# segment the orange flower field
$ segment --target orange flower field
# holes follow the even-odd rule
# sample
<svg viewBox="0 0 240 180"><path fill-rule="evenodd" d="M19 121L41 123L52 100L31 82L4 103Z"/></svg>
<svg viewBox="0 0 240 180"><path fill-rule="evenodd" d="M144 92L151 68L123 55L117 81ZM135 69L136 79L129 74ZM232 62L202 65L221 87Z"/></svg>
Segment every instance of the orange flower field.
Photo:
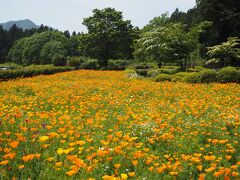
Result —
<svg viewBox="0 0 240 180"><path fill-rule="evenodd" d="M240 179L240 85L236 84L198 84L194 85L182 83L156 83L146 79L127 78L123 72L113 72L81 70L47 76L43 76L0 82L0 179L107 179L147 179L151 180L156 179Z"/></svg>

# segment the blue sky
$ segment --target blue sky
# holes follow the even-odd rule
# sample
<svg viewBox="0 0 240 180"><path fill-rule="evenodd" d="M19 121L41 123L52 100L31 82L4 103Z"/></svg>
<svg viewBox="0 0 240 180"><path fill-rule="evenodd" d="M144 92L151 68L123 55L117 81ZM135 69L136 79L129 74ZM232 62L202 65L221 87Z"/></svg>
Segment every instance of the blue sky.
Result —
<svg viewBox="0 0 240 180"><path fill-rule="evenodd" d="M177 7L182 11L186 11L194 6L195 6L195 0L0 0L0 22L5 22L11 20L29 19L33 21L38 25L42 24L47 25L60 30L68 30L72 32L74 30L78 32L82 31L86 31L86 28L81 24L83 19L92 15L92 10L96 8L101 9L107 7L112 7L118 10L123 12L124 18L131 20L132 24L135 26L143 27L145 25L154 17L158 16L166 12L172 13Z"/></svg>

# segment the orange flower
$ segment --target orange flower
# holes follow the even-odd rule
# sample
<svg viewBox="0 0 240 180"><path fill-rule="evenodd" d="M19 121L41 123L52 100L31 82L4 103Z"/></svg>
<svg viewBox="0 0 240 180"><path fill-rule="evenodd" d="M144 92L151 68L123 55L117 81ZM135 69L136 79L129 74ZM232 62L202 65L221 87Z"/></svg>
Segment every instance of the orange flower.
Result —
<svg viewBox="0 0 240 180"><path fill-rule="evenodd" d="M137 160L132 160L132 162L133 166L137 166L138 162Z"/></svg>
<svg viewBox="0 0 240 180"><path fill-rule="evenodd" d="M118 169L120 168L121 164L114 164L114 167Z"/></svg>
<svg viewBox="0 0 240 180"><path fill-rule="evenodd" d="M202 171L203 167L204 166L200 165L196 167L198 168L197 169L200 171Z"/></svg>
<svg viewBox="0 0 240 180"><path fill-rule="evenodd" d="M0 164L1 165L6 165L10 162L7 160L3 160L5 161L1 161Z"/></svg>
<svg viewBox="0 0 240 180"><path fill-rule="evenodd" d="M13 141L8 144L13 148L17 148L19 144L19 142L17 141Z"/></svg>
<svg viewBox="0 0 240 180"><path fill-rule="evenodd" d="M74 176L72 175L76 174L76 171L71 170L65 173L69 176Z"/></svg>
<svg viewBox="0 0 240 180"><path fill-rule="evenodd" d="M135 172L129 172L128 175L130 177L134 177L135 176Z"/></svg>
<svg viewBox="0 0 240 180"><path fill-rule="evenodd" d="M26 166L22 165L19 165L18 168L20 169L22 169Z"/></svg>

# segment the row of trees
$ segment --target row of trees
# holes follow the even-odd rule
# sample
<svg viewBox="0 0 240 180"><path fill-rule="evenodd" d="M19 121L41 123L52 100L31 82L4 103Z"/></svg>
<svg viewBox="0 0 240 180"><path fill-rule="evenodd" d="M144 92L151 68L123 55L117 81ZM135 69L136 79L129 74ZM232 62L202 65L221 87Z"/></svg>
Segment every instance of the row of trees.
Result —
<svg viewBox="0 0 240 180"><path fill-rule="evenodd" d="M21 28L19 28L15 25L13 25L9 30L9 31L3 29L1 25L0 28L0 63L3 63L7 58L8 52L16 40L17 40L24 37L28 37L34 34L35 33L40 33L48 30L52 30L52 29L46 26L42 25L37 29L33 29L25 30L25 31Z"/></svg>
<svg viewBox="0 0 240 180"><path fill-rule="evenodd" d="M240 18L240 14L238 11L240 8L240 2L237 0L221 1L217 0L197 0L197 5L185 13L176 9L170 16L166 13L153 19L146 26L141 29L132 26L131 22L123 19L122 13L112 8L106 8L102 10L97 9L93 10L93 16L83 19L83 23L87 28L89 32L70 35L69 31L59 32L55 30L43 29L26 31L20 36L9 35L12 39L5 49L0 43L0 57L3 59L7 56L9 60L25 65L32 64L46 64L51 63L59 65L65 65L67 56L82 56L97 59L101 67L107 67L109 59L124 59L126 60L135 58L141 61L154 61L160 66L164 63L178 63L184 71L186 67L187 61L191 60L194 66L196 58L204 58L209 57L208 64L221 62L221 66L228 65L240 66L239 59L239 50L234 50L234 55L221 51L214 54L220 46L214 46L226 41L232 36L240 37L240 21L236 20ZM238 38L233 38L221 46L228 47L224 49L232 48L239 49ZM2 32L7 33L0 28L0 41ZM17 27L13 27L7 34L12 34L11 30ZM8 53L9 46L12 46ZM229 63L225 63L226 58ZM12 45L17 38L18 40ZM208 49L211 46L215 47ZM1 43L6 45L8 43ZM222 63L223 58L225 62Z"/></svg>

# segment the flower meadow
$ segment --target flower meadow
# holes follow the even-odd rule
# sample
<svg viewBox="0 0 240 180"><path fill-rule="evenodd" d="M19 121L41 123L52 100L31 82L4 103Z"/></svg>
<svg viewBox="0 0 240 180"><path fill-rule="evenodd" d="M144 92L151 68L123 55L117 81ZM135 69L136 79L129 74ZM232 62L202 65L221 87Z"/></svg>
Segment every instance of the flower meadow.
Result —
<svg viewBox="0 0 240 180"><path fill-rule="evenodd" d="M145 79L127 78L123 72L79 70L52 75L14 80L0 83L0 179L102 179L106 180L135 179L233 179L240 179L240 122L239 117L240 105L240 84L197 84L173 83L168 82L158 83Z"/></svg>

